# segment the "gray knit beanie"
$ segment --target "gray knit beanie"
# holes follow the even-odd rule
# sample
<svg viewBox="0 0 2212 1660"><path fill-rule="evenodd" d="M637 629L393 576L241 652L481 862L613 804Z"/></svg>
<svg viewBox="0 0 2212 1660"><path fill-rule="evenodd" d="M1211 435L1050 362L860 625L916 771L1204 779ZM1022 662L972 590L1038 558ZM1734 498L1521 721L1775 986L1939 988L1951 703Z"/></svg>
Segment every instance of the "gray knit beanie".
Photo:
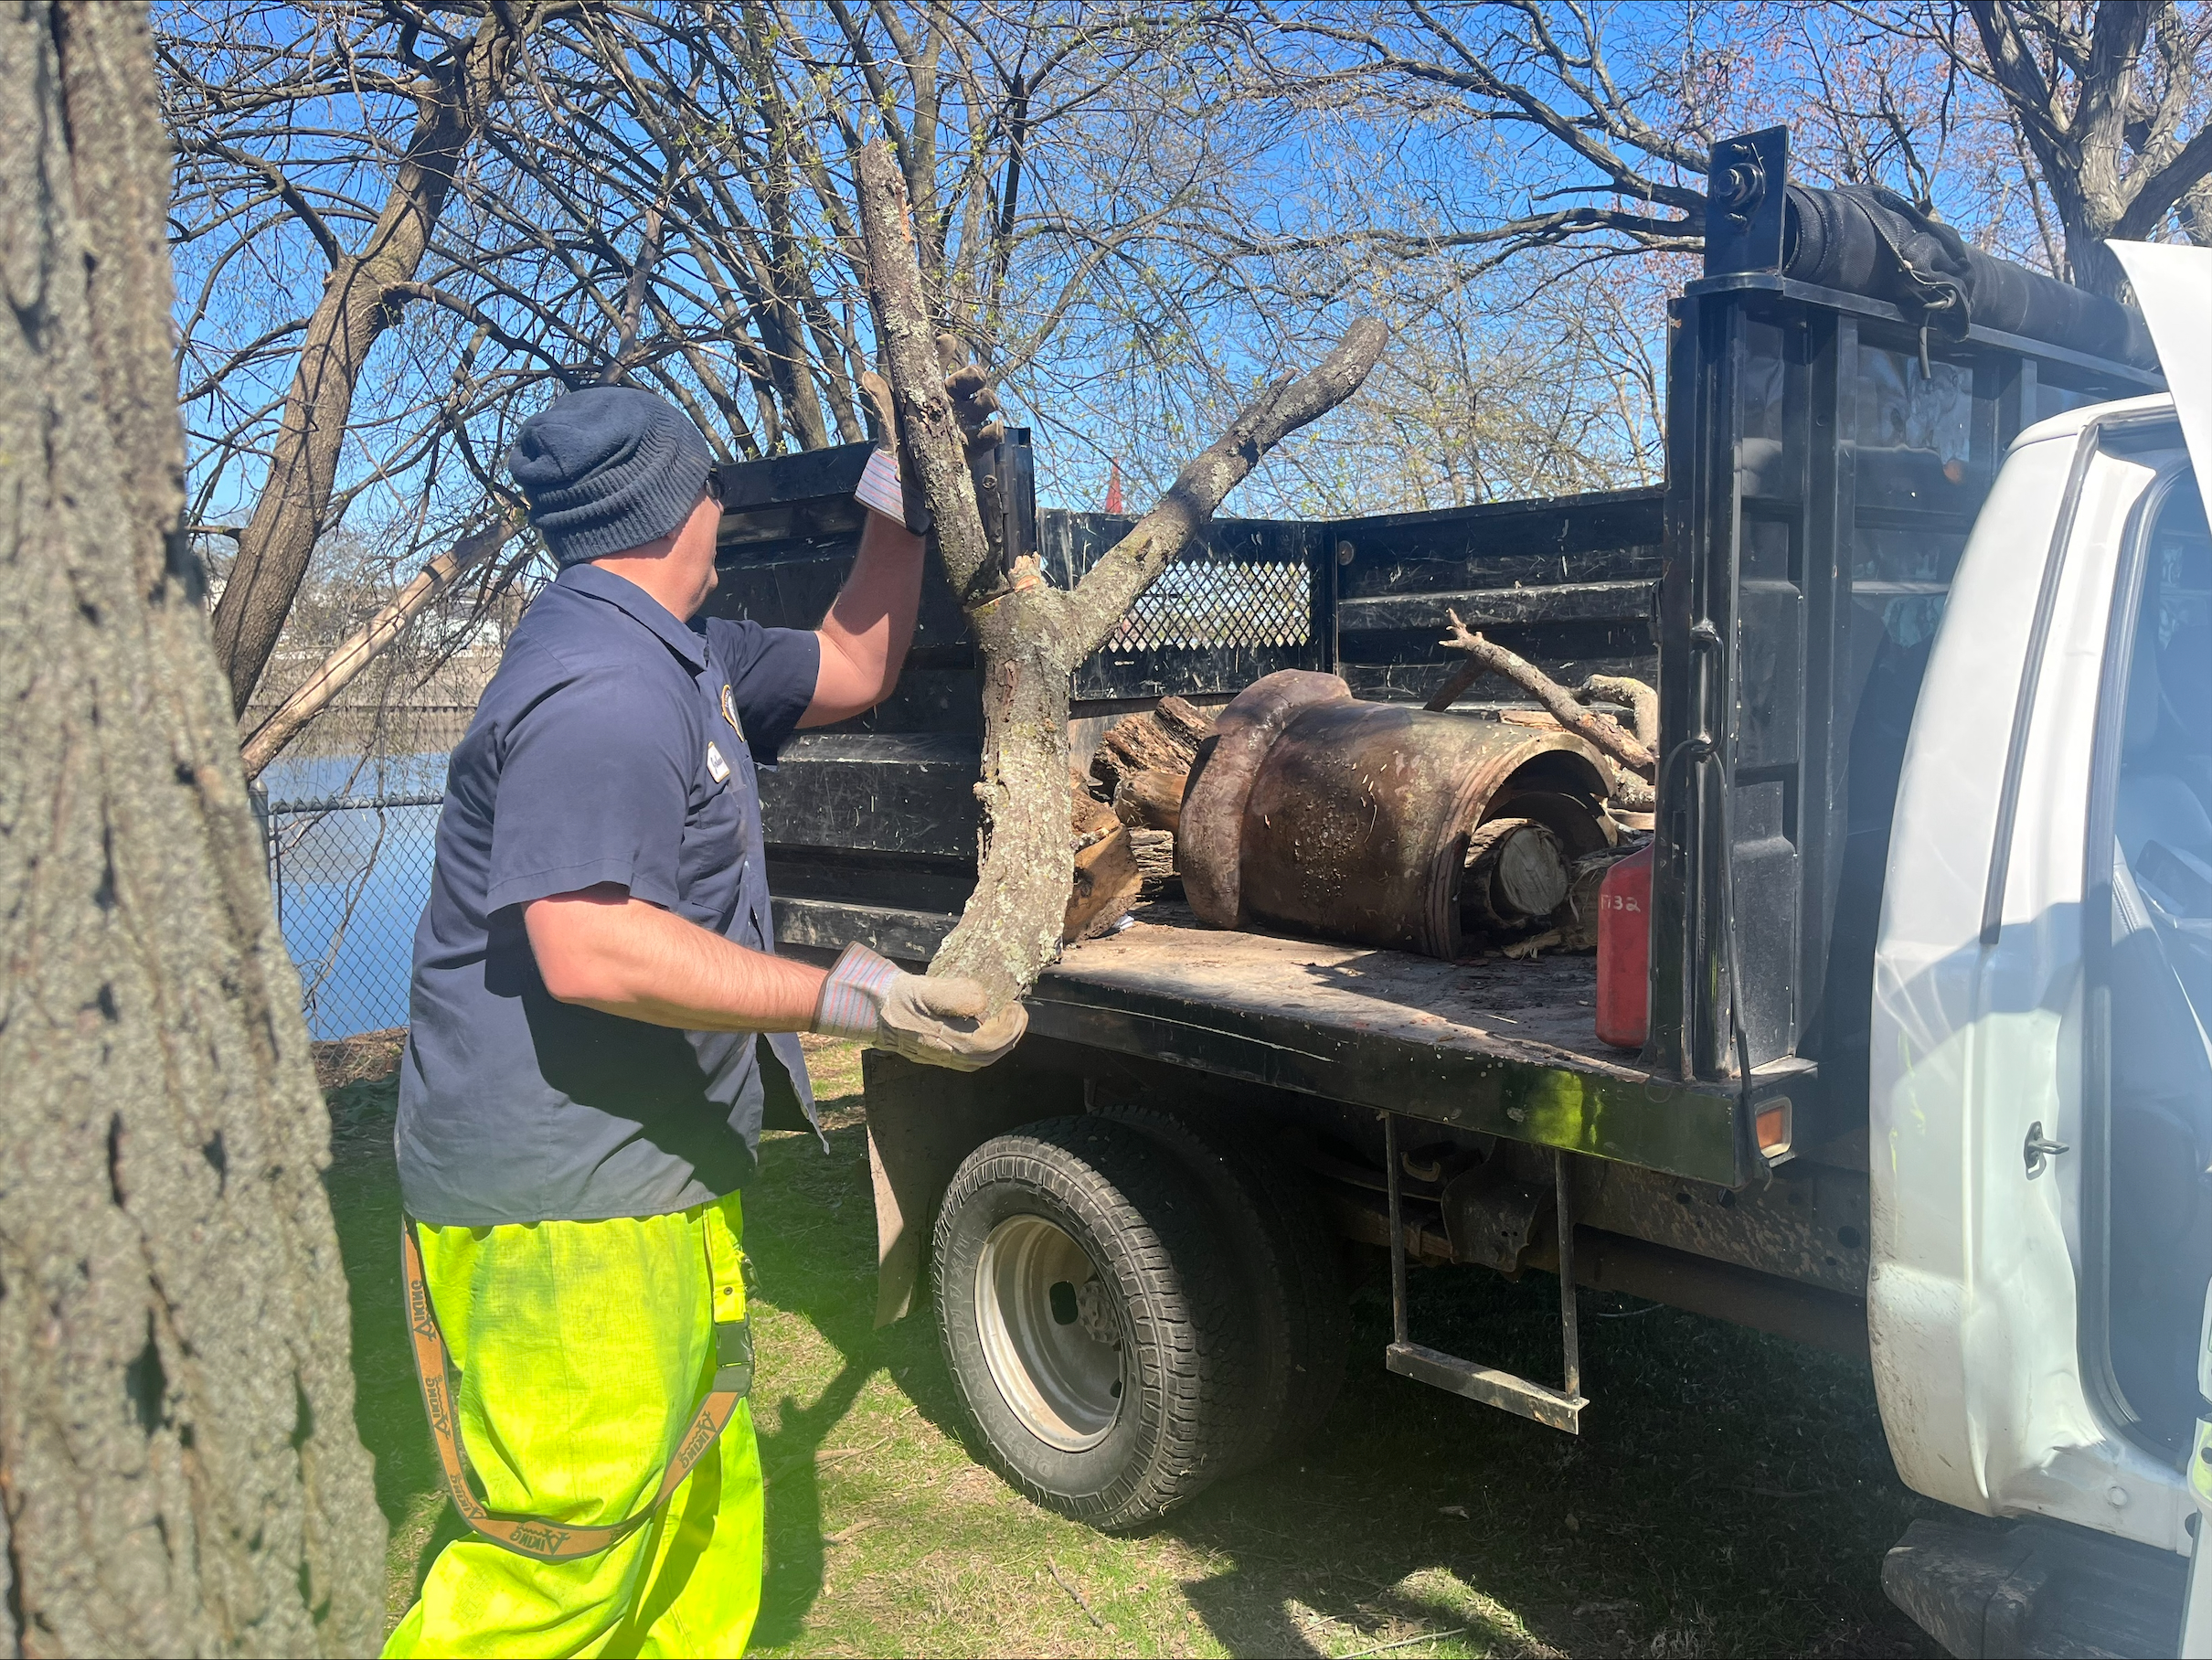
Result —
<svg viewBox="0 0 2212 1660"><path fill-rule="evenodd" d="M623 552L664 537L681 526L703 497L713 465L710 449L694 423L667 401L654 393L630 387L595 387L565 394L524 422L507 458L509 469L529 503L531 519L561 567Z"/></svg>

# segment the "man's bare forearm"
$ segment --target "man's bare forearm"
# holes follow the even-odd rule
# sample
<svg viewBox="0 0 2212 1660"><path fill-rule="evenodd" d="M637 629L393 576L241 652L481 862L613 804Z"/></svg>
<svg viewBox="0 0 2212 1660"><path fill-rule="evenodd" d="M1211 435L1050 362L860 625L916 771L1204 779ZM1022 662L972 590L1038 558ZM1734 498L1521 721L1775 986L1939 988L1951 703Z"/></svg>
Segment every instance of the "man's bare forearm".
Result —
<svg viewBox="0 0 2212 1660"><path fill-rule="evenodd" d="M525 926L542 977L555 999L655 1025L695 1030L795 1031L810 1027L826 974L819 968L749 949L610 886L536 901L525 907Z"/></svg>
<svg viewBox="0 0 2212 1660"><path fill-rule="evenodd" d="M894 519L870 512L852 569L816 633L822 647L816 691L800 725L810 728L848 718L878 704L895 687L910 642L918 611L922 563L922 541Z"/></svg>

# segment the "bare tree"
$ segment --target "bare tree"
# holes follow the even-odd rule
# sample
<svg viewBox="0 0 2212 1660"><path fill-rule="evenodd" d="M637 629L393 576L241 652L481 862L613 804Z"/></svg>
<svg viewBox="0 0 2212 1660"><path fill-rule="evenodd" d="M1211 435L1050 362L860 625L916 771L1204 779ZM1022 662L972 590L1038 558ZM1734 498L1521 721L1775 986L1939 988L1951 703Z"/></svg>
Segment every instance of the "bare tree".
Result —
<svg viewBox="0 0 2212 1660"><path fill-rule="evenodd" d="M1414 202L1455 204L1432 222L1390 213L1354 239L1403 260L1445 255L1493 265L1528 250L1578 240L1620 251L1696 250L1703 239L1703 175L1710 143L1734 128L1787 118L1805 140L1798 153L1818 183L1882 182L1931 208L1952 197L1979 213L1994 193L1982 186L1997 168L2029 174L2055 208L2064 238L2058 269L2101 293L2118 292L2100 239L2163 234L2212 172L2212 135L2205 128L2212 77L2212 13L2195 0L1972 0L1963 11L1944 0L1744 8L1696 3L1663 17L1581 0L1398 0L1343 16L1287 13L1268 37L1272 70L1317 111L1417 123L1434 143L1408 153L1476 174L1495 158L1511 157L1485 189L1413 193ZM1319 239L1255 239L1255 251L1303 250ZM2032 218L2044 197L2015 192L2006 206Z"/></svg>
<svg viewBox="0 0 2212 1660"><path fill-rule="evenodd" d="M1968 0L1974 33L1970 45L1955 27L1955 13L1923 12L1920 30L1961 72L1983 77L1995 88L2049 192L2064 231L2063 275L2098 293L2118 297L2125 289L2124 274L2104 244L2109 238L2140 241L2159 236L2185 199L2212 177L2212 128L2206 120L2212 97L2212 8L2162 0ZM2193 238L2201 224L2191 215L2185 224Z"/></svg>
<svg viewBox="0 0 2212 1660"><path fill-rule="evenodd" d="M1150 309L1174 239L1207 222L1271 137L1261 125L1224 119L1236 32L1210 8L918 3L539 8L510 16L503 97L486 97L413 271L386 284L383 329L352 387L351 414L324 495L287 484L311 457L284 438L311 316L325 299L326 249L382 222L419 124L404 12L362 0L336 0L310 11L185 5L165 13L165 63L183 162L173 237L189 280L181 378L195 431L195 520L209 527L240 499L321 501L322 535L373 497L384 521L473 525L499 516L498 463L513 424L551 391L614 378L653 388L685 406L728 461L863 439L867 417L854 391L878 334L857 266L851 157L864 126L894 136L943 315L1021 393L1052 384L1054 345L1106 314ZM261 569L249 524L218 563L226 615L243 618ZM420 561L451 545L409 535L395 558ZM445 53L455 61L498 21L485 13ZM502 580L511 568L485 564L468 581Z"/></svg>
<svg viewBox="0 0 2212 1660"><path fill-rule="evenodd" d="M13 310L0 335L0 451L10 457L0 541L0 686L13 725L0 760L0 900L6 968L0 1039L0 1651L25 1655L144 1653L299 1655L363 1653L380 1633L384 1527L354 1421L346 1287L320 1172L329 1143L293 973L274 927L257 832L237 771L230 714L180 519L183 460L169 351L170 273L162 235L170 170L144 7L22 1L0 16L0 263Z"/></svg>
<svg viewBox="0 0 2212 1660"><path fill-rule="evenodd" d="M1269 481L1285 506L1324 516L1424 509L1657 483L1662 474L1664 419L1658 327L1675 261L1652 266L1556 251L1531 251L1498 276L1446 283L1435 293L1412 280L1388 281L1379 272L1366 296L1389 321L1395 347L1338 418L1286 452Z"/></svg>
<svg viewBox="0 0 2212 1660"><path fill-rule="evenodd" d="M1173 488L1067 592L1044 584L1033 559L1003 569L985 532L933 343L934 324L900 171L888 144L862 150L859 161L861 219L902 439L933 516L947 576L966 613L981 655L984 693L982 846L977 888L931 964L931 972L969 975L987 987L994 1009L1025 992L1058 951L1073 868L1069 826L1069 704L1073 669L1104 644L1137 598L1177 555L1262 455L1287 433L1321 417L1356 391L1380 355L1387 331L1372 318L1354 323L1332 353L1309 374L1271 383L1216 442L1183 468Z"/></svg>
<svg viewBox="0 0 2212 1660"><path fill-rule="evenodd" d="M484 7L472 27L455 32L440 11L395 2L400 27L395 50L403 70L383 89L415 106L413 129L391 167L385 197L357 246L350 248L311 197L277 163L213 132L179 121L181 150L247 169L260 178L318 246L329 266L321 298L303 326L296 364L269 456L267 483L244 529L213 620L217 653L231 686L234 711L242 714L272 650L304 573L335 487L338 459L367 356L405 301L465 156L505 86L524 39L542 14L538 0L504 0ZM208 115L258 114L275 101L272 88L253 88L223 101L203 81L196 86ZM356 60L335 62L322 72L357 80L373 71ZM426 35L441 49L426 60L418 51Z"/></svg>

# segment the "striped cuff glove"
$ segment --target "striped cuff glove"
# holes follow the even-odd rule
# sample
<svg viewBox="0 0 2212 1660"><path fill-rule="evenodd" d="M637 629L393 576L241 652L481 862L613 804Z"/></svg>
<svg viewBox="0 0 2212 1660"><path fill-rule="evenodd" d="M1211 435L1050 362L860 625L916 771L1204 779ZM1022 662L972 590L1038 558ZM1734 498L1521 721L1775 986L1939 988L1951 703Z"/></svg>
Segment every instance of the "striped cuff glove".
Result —
<svg viewBox="0 0 2212 1660"><path fill-rule="evenodd" d="M856 942L845 948L823 985L813 1028L821 1034L870 1043L877 1035L884 999L901 973L893 963Z"/></svg>
<svg viewBox="0 0 2212 1660"><path fill-rule="evenodd" d="M872 452L853 496L869 510L901 523L913 534L921 535L929 528L929 514L917 496L909 505L896 452L879 449Z"/></svg>
<svg viewBox="0 0 2212 1660"><path fill-rule="evenodd" d="M905 973L856 942L845 948L824 984L814 1024L815 1031L864 1042L917 1062L966 1071L990 1064L1012 1048L1026 1030L1026 1014L1018 999L985 1018L988 998L982 984L953 974L934 978Z"/></svg>

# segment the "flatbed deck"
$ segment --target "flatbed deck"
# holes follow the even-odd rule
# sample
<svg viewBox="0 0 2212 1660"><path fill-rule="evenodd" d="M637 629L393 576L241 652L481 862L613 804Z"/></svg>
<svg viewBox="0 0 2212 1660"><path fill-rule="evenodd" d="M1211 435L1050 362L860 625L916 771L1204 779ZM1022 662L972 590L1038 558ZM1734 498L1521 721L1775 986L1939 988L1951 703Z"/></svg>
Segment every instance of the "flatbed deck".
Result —
<svg viewBox="0 0 2212 1660"><path fill-rule="evenodd" d="M1150 903L1120 932L1071 947L1030 995L1032 1029L1044 1037L1735 1186L1750 1178L1756 1158L1746 1112L1811 1080L1802 1065L1759 1074L1748 1093L1729 1082L1685 1082L1651 1074L1632 1055L1600 1043L1594 1030L1595 961L1590 954L1552 954L1521 962L1491 955L1449 963L1393 951L1201 927L1182 904Z"/></svg>

